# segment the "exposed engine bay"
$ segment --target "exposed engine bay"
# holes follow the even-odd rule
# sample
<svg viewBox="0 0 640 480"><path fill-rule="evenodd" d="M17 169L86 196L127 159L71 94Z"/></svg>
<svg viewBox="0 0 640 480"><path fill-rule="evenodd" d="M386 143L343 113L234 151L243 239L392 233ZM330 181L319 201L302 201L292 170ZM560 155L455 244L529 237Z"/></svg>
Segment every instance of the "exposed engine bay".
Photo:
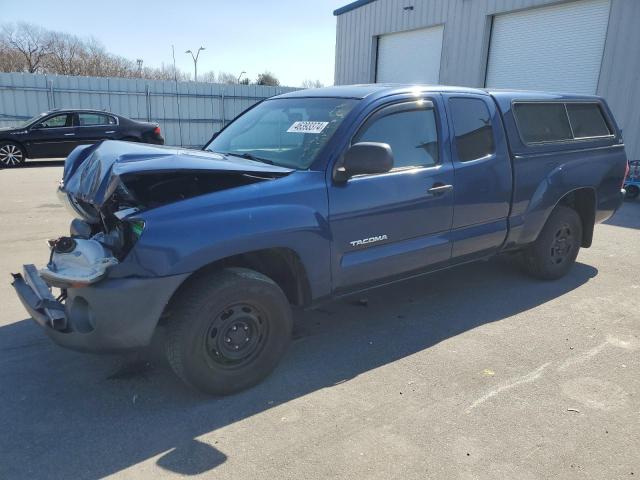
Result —
<svg viewBox="0 0 640 480"><path fill-rule="evenodd" d="M71 224L70 235L50 241L51 255L48 265L39 271L41 277L50 286L65 288L88 285L100 281L107 273L108 269L122 261L142 234L145 226L144 221L135 218L135 214L154 208L203 195L274 179L287 175L292 170L243 159L229 160L225 156L209 152L182 150L144 145L123 144L108 141L90 147L78 148L68 157L58 192L63 202L76 217Z"/></svg>

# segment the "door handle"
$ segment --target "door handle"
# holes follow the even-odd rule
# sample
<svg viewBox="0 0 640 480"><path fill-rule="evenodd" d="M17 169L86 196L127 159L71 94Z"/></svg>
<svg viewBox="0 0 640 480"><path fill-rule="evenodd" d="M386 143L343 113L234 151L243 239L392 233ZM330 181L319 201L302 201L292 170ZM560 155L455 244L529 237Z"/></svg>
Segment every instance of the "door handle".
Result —
<svg viewBox="0 0 640 480"><path fill-rule="evenodd" d="M448 185L443 184L439 183L437 183L427 190L427 193L433 196L440 195L441 195L453 189L453 185L448 184Z"/></svg>
<svg viewBox="0 0 640 480"><path fill-rule="evenodd" d="M111 130L110 131L106 131L103 133L107 134L110 134L115 133L115 130Z"/></svg>
<svg viewBox="0 0 640 480"><path fill-rule="evenodd" d="M63 135L65 136L75 136L75 133L67 133L65 134Z"/></svg>

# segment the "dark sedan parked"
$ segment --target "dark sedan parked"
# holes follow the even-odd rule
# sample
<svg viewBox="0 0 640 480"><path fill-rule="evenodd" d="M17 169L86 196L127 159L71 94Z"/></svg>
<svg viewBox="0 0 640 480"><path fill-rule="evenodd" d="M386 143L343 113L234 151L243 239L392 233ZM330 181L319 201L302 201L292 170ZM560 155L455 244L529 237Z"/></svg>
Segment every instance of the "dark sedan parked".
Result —
<svg viewBox="0 0 640 480"><path fill-rule="evenodd" d="M157 144L164 145L164 139L161 134L160 127L154 123L136 121L104 111L86 110L56 110L40 114L16 127L0 129L0 166L13 167L22 165L26 159L65 157L78 145L92 144L102 140L108 139Z"/></svg>

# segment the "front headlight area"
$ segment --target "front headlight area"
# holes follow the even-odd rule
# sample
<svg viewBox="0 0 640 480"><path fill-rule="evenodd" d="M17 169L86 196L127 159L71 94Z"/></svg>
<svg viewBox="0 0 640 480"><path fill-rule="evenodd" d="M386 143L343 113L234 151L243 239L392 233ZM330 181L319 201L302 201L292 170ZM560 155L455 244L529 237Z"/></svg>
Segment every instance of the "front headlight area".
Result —
<svg viewBox="0 0 640 480"><path fill-rule="evenodd" d="M131 240L135 242L142 236L145 226L144 220L137 219L127 222L128 226L131 236Z"/></svg>
<svg viewBox="0 0 640 480"><path fill-rule="evenodd" d="M116 258L120 261L124 259L142 236L145 229L145 221L141 219L125 219L112 223L108 232L100 232L93 236L92 238L98 241L111 251Z"/></svg>
<svg viewBox="0 0 640 480"><path fill-rule="evenodd" d="M77 218L72 221L70 228L70 236L65 236L49 241L51 250L50 259L47 265L39 271L41 277L49 286L63 289L84 287L98 282L107 276L109 269L119 264L128 254L143 234L145 227L145 222L140 219L130 219L117 220L108 231L101 229L96 232L96 225Z"/></svg>

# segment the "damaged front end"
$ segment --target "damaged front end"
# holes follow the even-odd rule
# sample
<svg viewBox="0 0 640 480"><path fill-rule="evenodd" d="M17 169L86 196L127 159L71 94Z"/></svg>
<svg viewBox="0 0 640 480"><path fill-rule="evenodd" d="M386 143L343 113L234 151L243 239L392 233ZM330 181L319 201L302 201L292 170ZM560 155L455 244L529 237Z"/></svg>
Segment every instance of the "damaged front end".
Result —
<svg viewBox="0 0 640 480"><path fill-rule="evenodd" d="M155 326L165 303L153 300L166 293L167 299L182 280L182 276L144 279L124 278L110 279L110 271L123 262L145 231L146 225L142 217L147 210L210 193L276 179L288 175L293 170L249 160L212 153L121 142L107 141L91 146L78 148L67 158L58 193L75 218L71 224L69 235L49 241L50 255L48 264L39 270L33 265L24 265L22 274L14 274L12 283L25 308L38 323L62 334L73 334L64 339L54 338L59 343L71 342L68 338L98 330L98 323L112 322L110 328L132 331L123 347L144 343L149 335L149 328L130 325L131 321ZM85 340L73 340L71 348L86 349ZM109 334L104 344L110 345L120 342L118 336ZM54 297L52 288L59 288L60 294Z"/></svg>
<svg viewBox="0 0 640 480"><path fill-rule="evenodd" d="M67 160L58 193L64 203L76 218L71 226L71 238L64 237L52 242L51 262L39 272L48 285L64 288L73 285L90 285L104 277L108 269L124 259L143 232L145 223L135 216L147 210L205 194L274 179L289 174L292 170L249 160L207 152L108 141L94 146L77 149Z"/></svg>
<svg viewBox="0 0 640 480"><path fill-rule="evenodd" d="M95 316L89 303L82 307L90 287L98 284L108 277L110 269L119 264L140 237L144 228L144 221L137 219L126 219L118 220L117 215L108 230L103 222L93 224L83 219L76 218L71 222L70 234L48 242L50 251L48 264L38 270L33 264L24 265L22 274L13 274L13 285L22 303L30 314L39 324L59 332L89 332L95 328ZM54 296L53 289L58 289L58 295Z"/></svg>

